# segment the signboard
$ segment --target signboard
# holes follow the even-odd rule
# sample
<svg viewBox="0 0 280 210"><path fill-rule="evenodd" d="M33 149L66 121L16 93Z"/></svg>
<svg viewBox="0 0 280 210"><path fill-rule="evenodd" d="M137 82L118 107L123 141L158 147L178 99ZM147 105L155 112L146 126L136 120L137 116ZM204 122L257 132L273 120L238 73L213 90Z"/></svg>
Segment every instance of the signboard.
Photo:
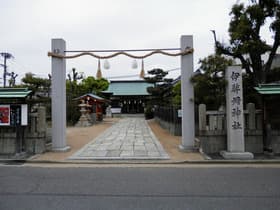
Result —
<svg viewBox="0 0 280 210"><path fill-rule="evenodd" d="M177 110L178 112L178 117L181 118L182 118L182 110L181 109Z"/></svg>
<svg viewBox="0 0 280 210"><path fill-rule="evenodd" d="M21 125L21 105L11 105L10 114L10 125L13 126Z"/></svg>
<svg viewBox="0 0 280 210"><path fill-rule="evenodd" d="M26 104L22 104L21 107L21 125L23 126L27 126L28 124L28 105Z"/></svg>
<svg viewBox="0 0 280 210"><path fill-rule="evenodd" d="M26 104L15 104L11 105L0 105L0 126L16 126L21 125L19 126L24 126L28 125L28 105Z"/></svg>
<svg viewBox="0 0 280 210"><path fill-rule="evenodd" d="M121 108L111 108L111 112L114 114L122 113L121 112Z"/></svg>
<svg viewBox="0 0 280 210"><path fill-rule="evenodd" d="M0 105L0 126L9 126L10 124L10 105Z"/></svg>

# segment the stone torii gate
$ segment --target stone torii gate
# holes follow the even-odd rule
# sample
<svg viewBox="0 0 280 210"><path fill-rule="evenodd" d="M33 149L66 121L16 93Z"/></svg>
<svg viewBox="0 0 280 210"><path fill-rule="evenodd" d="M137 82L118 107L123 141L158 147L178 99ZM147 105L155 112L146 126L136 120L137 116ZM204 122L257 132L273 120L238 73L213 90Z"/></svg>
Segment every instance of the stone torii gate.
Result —
<svg viewBox="0 0 280 210"><path fill-rule="evenodd" d="M66 151L71 148L66 144L66 58L64 58L66 51L66 42L62 39L51 39L51 52L48 56L52 56L51 62L52 72L52 147L53 151ZM195 132L194 109L194 98L193 87L190 81L190 79L193 73L193 53L189 53L187 54L181 55L181 94L182 100L181 104L182 110L182 141L179 147L180 151L193 151L194 149ZM193 49L193 35L182 35L180 42L180 47L182 52L188 49ZM59 56L53 56L53 54L57 55Z"/></svg>

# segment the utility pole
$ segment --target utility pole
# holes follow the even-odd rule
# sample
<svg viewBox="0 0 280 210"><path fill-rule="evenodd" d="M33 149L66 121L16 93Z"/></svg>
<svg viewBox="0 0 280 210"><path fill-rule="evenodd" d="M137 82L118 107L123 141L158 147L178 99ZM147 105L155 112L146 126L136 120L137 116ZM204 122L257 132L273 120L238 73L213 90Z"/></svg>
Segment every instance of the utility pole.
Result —
<svg viewBox="0 0 280 210"><path fill-rule="evenodd" d="M8 57L4 56L4 70L3 77L3 81L4 89L6 86L6 79L7 71L6 58Z"/></svg>
<svg viewBox="0 0 280 210"><path fill-rule="evenodd" d="M0 53L0 55L4 58L4 62L3 67L4 67L3 80L3 85L4 89L6 87L6 83L7 69L6 60L9 59L13 58L13 55L9 53L5 52L4 52Z"/></svg>
<svg viewBox="0 0 280 210"><path fill-rule="evenodd" d="M213 34L214 38L214 42L215 52L216 54L216 50L217 42L216 34L215 30L210 30Z"/></svg>

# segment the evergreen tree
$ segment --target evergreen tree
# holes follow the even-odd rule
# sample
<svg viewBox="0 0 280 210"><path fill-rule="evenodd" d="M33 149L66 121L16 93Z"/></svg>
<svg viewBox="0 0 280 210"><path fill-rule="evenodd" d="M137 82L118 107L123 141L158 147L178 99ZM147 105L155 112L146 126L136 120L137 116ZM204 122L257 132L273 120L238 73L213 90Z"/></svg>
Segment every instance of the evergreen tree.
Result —
<svg viewBox="0 0 280 210"><path fill-rule="evenodd" d="M154 84L154 86L152 87L148 87L146 91L152 95L152 102L151 100L152 105L159 105L170 104L171 91L172 87L171 82L172 84L173 79L169 79L164 77L169 73L159 68L157 68L149 71L147 73L152 76L148 77L144 77L145 80L150 83Z"/></svg>
<svg viewBox="0 0 280 210"><path fill-rule="evenodd" d="M43 78L34 76L34 74L30 72L29 72L25 74L25 78L24 76L21 81L22 81L23 84L19 85L22 86L27 87L33 91L33 94L35 94L38 92L44 92L46 96L49 96L49 92L51 84L51 80L47 78Z"/></svg>
<svg viewBox="0 0 280 210"><path fill-rule="evenodd" d="M233 61L222 56L214 54L207 57L199 61L201 73L196 75L192 77L191 81L193 82L195 95L195 103L198 104L205 103L209 109L216 109L220 106L225 104L225 94L226 82L224 77L226 68L231 65L232 65Z"/></svg>
<svg viewBox="0 0 280 210"><path fill-rule="evenodd" d="M216 47L217 53L227 55L240 60L242 66L246 71L248 77L253 81L254 85L258 85L260 83L265 83L267 80L267 75L273 71L271 68L272 62L275 56L280 43L280 4L279 0L250 0L247 5L240 3L234 4L230 12L231 18L229 26L229 33L230 37L229 44L221 43L216 40ZM273 43L268 45L267 40L261 37L261 30L268 26L269 26L269 30L273 39ZM268 58L265 62L262 58L264 54L268 54Z"/></svg>

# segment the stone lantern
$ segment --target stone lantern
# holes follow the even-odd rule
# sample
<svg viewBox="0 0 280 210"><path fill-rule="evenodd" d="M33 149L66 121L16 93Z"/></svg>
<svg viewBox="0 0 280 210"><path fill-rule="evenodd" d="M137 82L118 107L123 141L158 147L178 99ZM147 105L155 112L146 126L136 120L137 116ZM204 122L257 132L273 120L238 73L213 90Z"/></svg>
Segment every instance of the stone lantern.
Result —
<svg viewBox="0 0 280 210"><path fill-rule="evenodd" d="M89 119L87 107L91 106L87 104L86 104L84 100L81 100L81 104L79 104L81 115L79 119L79 120L75 126L78 127L85 127L93 125L91 124Z"/></svg>

